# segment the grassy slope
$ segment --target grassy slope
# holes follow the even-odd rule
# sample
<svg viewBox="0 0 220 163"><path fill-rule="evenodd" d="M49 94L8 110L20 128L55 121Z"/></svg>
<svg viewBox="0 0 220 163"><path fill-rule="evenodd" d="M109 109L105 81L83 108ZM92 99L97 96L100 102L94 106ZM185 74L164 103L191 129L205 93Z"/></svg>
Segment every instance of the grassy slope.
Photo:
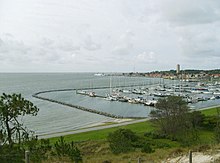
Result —
<svg viewBox="0 0 220 163"><path fill-rule="evenodd" d="M214 136L213 131L207 130L203 130L199 131L199 132L202 145L203 144L209 144L213 142L213 140ZM217 115L217 109L220 109L220 107L216 107L212 108L200 111L206 116L212 116Z"/></svg>
<svg viewBox="0 0 220 163"><path fill-rule="evenodd" d="M217 107L209 109L200 111L206 116L218 115L217 114L217 109L220 109L220 107Z"/></svg>
<svg viewBox="0 0 220 163"><path fill-rule="evenodd" d="M175 155L179 155L180 151L186 154L189 149L187 148L181 148L179 143L177 142L166 139L157 139L151 141L157 141L160 145L160 143L164 143L169 144L171 148L164 148L158 149L153 153L149 154L143 153L139 150L133 152L117 155L112 154L109 149L106 139L109 133L114 131L120 128L130 129L135 132L140 136L143 136L145 132L152 131L156 129L150 121L149 121L118 127L106 129L95 131L88 132L65 136L65 141L79 141L80 150L82 151L83 157L84 162L90 162L88 163L97 162L102 162L109 159L112 163L117 162L137 162L136 158L140 157L148 162L160 162L162 158L163 160L170 156L174 157ZM202 145L206 144L210 144L213 140L213 132L208 130L200 130L199 133ZM200 111L206 116L215 115L217 114L216 107L211 109ZM58 138L51 138L51 143L55 142Z"/></svg>
<svg viewBox="0 0 220 163"><path fill-rule="evenodd" d="M151 131L155 129L150 121L145 121L147 122L135 123L137 124L132 124L125 126L111 128L88 132L65 136L65 140L68 141L79 141L96 140L104 140L106 139L108 134L120 128L130 129L138 134L142 134L146 132L147 131ZM60 138L54 137L56 138L51 138L50 140L52 143L56 141L56 140Z"/></svg>
<svg viewBox="0 0 220 163"><path fill-rule="evenodd" d="M68 141L79 141L96 140L105 140L107 136L109 133L114 131L120 128L123 128L130 129L140 135L146 132L152 131L154 130L154 126L153 125L150 121L145 121L147 122L142 122L134 124L132 124L125 126L117 127L106 129L99 130L95 131L93 131L82 133L71 135L69 135L65 136L65 140ZM209 109L200 111L205 115L208 116L212 115L216 115L217 114L217 110L216 108L213 108ZM204 134L204 138L209 135L212 135L207 131L201 131L202 136L202 138ZM57 137L49 139L51 140L51 142L57 141L55 140L59 139Z"/></svg>

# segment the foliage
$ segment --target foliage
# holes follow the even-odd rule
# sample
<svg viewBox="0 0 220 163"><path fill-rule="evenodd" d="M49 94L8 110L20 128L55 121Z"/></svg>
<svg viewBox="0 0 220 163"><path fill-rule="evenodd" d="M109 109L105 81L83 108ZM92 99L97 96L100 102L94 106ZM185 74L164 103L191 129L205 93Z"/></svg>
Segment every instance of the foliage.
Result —
<svg viewBox="0 0 220 163"><path fill-rule="evenodd" d="M153 153L154 151L149 144L145 143L142 148L141 151L141 152L148 153Z"/></svg>
<svg viewBox="0 0 220 163"><path fill-rule="evenodd" d="M211 129L211 130L215 128L216 126L217 120L217 116L205 116L204 120L203 121L203 127L208 128L206 129Z"/></svg>
<svg viewBox="0 0 220 163"><path fill-rule="evenodd" d="M21 95L22 94L16 94L8 95L4 93L3 94L0 98L0 115L1 125L0 134L1 142L4 144L9 144L12 146L15 141L21 143L22 140L27 139L28 139L30 132L23 125L19 120L19 117L22 116L27 115L31 115L35 116L37 113L39 109L35 106L34 106L32 102L29 101L24 99Z"/></svg>
<svg viewBox="0 0 220 163"><path fill-rule="evenodd" d="M138 138L135 134L135 133L128 129L119 129L115 131L114 132L109 134L107 138L110 144L110 148L113 153L116 154L128 152L134 150L133 143L138 140L136 139Z"/></svg>
<svg viewBox="0 0 220 163"><path fill-rule="evenodd" d="M23 150L18 146L10 146L6 144L1 146L0 147L0 162L3 163L14 163L12 162L20 163L24 163L24 150Z"/></svg>
<svg viewBox="0 0 220 163"><path fill-rule="evenodd" d="M218 107L217 110L217 119L216 126L214 132L214 137L217 143L220 143L220 110Z"/></svg>
<svg viewBox="0 0 220 163"><path fill-rule="evenodd" d="M217 115L217 112L218 108L220 108L220 107L215 107L216 108L206 109L201 111L201 113L205 115L206 116L212 116Z"/></svg>
<svg viewBox="0 0 220 163"><path fill-rule="evenodd" d="M59 156L59 157L63 157L67 156L73 161L77 163L77 162L81 162L82 161L82 157L79 149L75 146L74 142L68 143L66 143L63 137L59 137L61 138L56 142L54 146L55 154Z"/></svg>
<svg viewBox="0 0 220 163"><path fill-rule="evenodd" d="M177 140L184 146L188 146L199 142L198 127L202 127L204 119L204 115L199 112L195 111L190 113L189 110L187 103L184 101L182 97L176 96L169 96L169 97L161 99L159 99L157 104L156 105L156 110L151 112L151 116L152 116L155 122L159 127L159 136L173 140Z"/></svg>
<svg viewBox="0 0 220 163"><path fill-rule="evenodd" d="M30 152L30 160L34 162L42 162L44 160L48 159L50 152L52 148L52 145L51 147L49 139L44 139L38 140L37 137L36 138L32 138L32 139L27 141L23 144L23 148L28 149Z"/></svg>
<svg viewBox="0 0 220 163"><path fill-rule="evenodd" d="M163 139L167 138L167 135L162 133L154 132L147 132L144 134L145 137L149 137L153 139Z"/></svg>
<svg viewBox="0 0 220 163"><path fill-rule="evenodd" d="M67 135L65 136L65 140L69 142L72 141L77 141L94 140L103 140L107 139L108 136L110 132L113 132L121 128L128 129L129 129L138 134L143 134L147 131L153 131L154 129L152 122L148 121L144 122L140 122L132 124L131 124L124 126L109 128L104 129L95 131L92 131L81 133L71 135ZM59 138L60 137L56 137L54 138L50 138L52 144L56 142Z"/></svg>
<svg viewBox="0 0 220 163"><path fill-rule="evenodd" d="M203 114L199 111L194 111L190 113L188 113L189 122L190 120L191 123L193 128L202 127L203 126L204 118L205 120L205 115Z"/></svg>
<svg viewBox="0 0 220 163"><path fill-rule="evenodd" d="M159 126L161 132L165 134L170 135L174 137L178 136L177 135L182 133L183 129L185 129L189 127L189 125L187 121L187 114L189 110L189 109L186 102L181 98L183 97L175 96L168 96L167 98L163 98L159 99L157 104L156 105L156 110L152 111L150 114L151 116Z"/></svg>

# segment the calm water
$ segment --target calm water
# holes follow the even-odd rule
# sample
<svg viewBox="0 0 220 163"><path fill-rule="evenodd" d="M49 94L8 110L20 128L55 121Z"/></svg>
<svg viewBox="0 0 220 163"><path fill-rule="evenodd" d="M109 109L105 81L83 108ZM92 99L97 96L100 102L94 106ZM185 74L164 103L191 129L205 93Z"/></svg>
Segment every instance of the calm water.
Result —
<svg viewBox="0 0 220 163"><path fill-rule="evenodd" d="M109 86L110 84L109 76L100 77L96 77L91 73L33 73L35 74L27 73L9 73L4 74L0 74L0 93L21 93L23 96L31 101L41 109L36 117L27 116L22 119L27 127L35 131L37 135L68 131L90 126L92 124L112 120L110 118L99 115L86 112L60 105L36 99L32 97L34 93L45 90L68 88L74 88L78 89L84 87L90 87L92 88L102 86ZM97 98L93 98L76 94L73 90L68 92L57 92L41 94L43 96L69 103L83 106L117 115L126 116L147 117L152 108L137 104L133 104L118 102L112 102ZM112 77L112 86L129 85L135 84L146 85L154 83L161 82L161 79L139 78L117 77ZM193 106L196 108L220 104L220 100L216 100L211 102L201 102ZM100 90L95 90L100 94L105 94L109 92L108 88ZM165 82L171 82L170 80Z"/></svg>
<svg viewBox="0 0 220 163"><path fill-rule="evenodd" d="M95 86L109 86L109 77L96 77L91 73L33 73L35 74L27 73L0 73L0 93L21 93L23 96L31 101L41 109L36 117L28 116L22 119L27 127L35 131L38 135L44 134L67 131L80 128L86 127L92 124L110 120L111 118L106 117L82 111L64 106L40 100L32 97L34 93L45 90L68 88L97 87ZM76 104L116 114L122 115L126 115L147 116L150 110L142 105L135 105L127 104L123 103L111 102L101 99L91 98L84 96L76 96L75 92L57 92L55 93L41 94L53 99L58 99L58 100ZM154 82L159 79L150 80L143 78L133 78L117 77L113 77L112 81L112 85L119 85L140 83L147 84Z"/></svg>

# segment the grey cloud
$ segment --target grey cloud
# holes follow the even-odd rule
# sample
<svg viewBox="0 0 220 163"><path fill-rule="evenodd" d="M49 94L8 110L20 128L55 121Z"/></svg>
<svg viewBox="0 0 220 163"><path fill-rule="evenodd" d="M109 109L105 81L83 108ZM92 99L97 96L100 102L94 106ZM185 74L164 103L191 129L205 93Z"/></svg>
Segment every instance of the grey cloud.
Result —
<svg viewBox="0 0 220 163"><path fill-rule="evenodd" d="M56 39L56 41L48 38L44 38L40 40L39 44L43 47L49 49L54 49L66 51L68 52L69 51L78 51L80 50L80 46L78 45L74 45L73 41L72 40L64 39Z"/></svg>
<svg viewBox="0 0 220 163"><path fill-rule="evenodd" d="M77 53L79 53L80 48L78 46L74 46L72 42L67 41L63 40L62 44L61 42L45 38L39 41L38 43L34 44L28 44L21 41L16 40L12 38L4 37L5 38L0 38L0 57L2 58L10 64L13 63L19 64L23 64L28 62L39 63L57 63L72 62L75 57Z"/></svg>
<svg viewBox="0 0 220 163"><path fill-rule="evenodd" d="M129 55L130 55L133 48L133 44L128 42L129 43L125 43L121 45L118 45L115 47L114 48L112 52L114 53L112 54L120 55L124 55L122 56Z"/></svg>
<svg viewBox="0 0 220 163"><path fill-rule="evenodd" d="M156 56L155 52L152 51L148 52L145 51L139 54L135 57L137 59L135 59L137 63L152 64L157 62L157 57L156 59L157 54Z"/></svg>
<svg viewBox="0 0 220 163"><path fill-rule="evenodd" d="M171 23L175 25L185 25L202 24L211 23L220 20L220 1L214 0L181 0L183 1L177 0L169 0L165 1L162 1L162 10L163 18L166 19Z"/></svg>
<svg viewBox="0 0 220 163"><path fill-rule="evenodd" d="M22 41L17 41L13 39L4 36L4 38L0 38L0 55L2 59L3 60L7 61L11 61L16 62L20 60L21 61L29 61L30 59L30 57L28 53L30 49L30 47L25 45Z"/></svg>
<svg viewBox="0 0 220 163"><path fill-rule="evenodd" d="M182 48L182 51L185 56L190 57L210 58L211 57L220 57L220 50L219 46L220 42L220 32L218 28L213 27L213 25L207 25L205 26L197 26L188 28L186 27L178 31L181 36L181 37L179 40L180 47Z"/></svg>
<svg viewBox="0 0 220 163"><path fill-rule="evenodd" d="M87 35L87 36L83 43L83 46L86 50L93 51L101 49L101 44L97 43L95 43L90 35Z"/></svg>
<svg viewBox="0 0 220 163"><path fill-rule="evenodd" d="M134 47L133 38L134 37L135 37L134 33L132 31L128 30L125 33L120 35L119 40L117 43L117 45L113 48L112 53L116 55L123 55L121 56L131 55Z"/></svg>
<svg viewBox="0 0 220 163"><path fill-rule="evenodd" d="M188 59L193 60L197 58L208 59L214 63L219 61L220 30L217 29L220 25L220 1L216 0L135 0L97 0L93 1L87 0L82 1L74 0L70 1L50 0L45 1L43 0L22 0L22 3L10 0L5 0L4 6L1 5L0 18L1 33L8 33L4 37L0 35L0 63L4 62L8 64L19 64L28 68L27 64L37 63L43 67L51 66L51 70L56 71L62 67L68 71L72 68L74 70L103 70L109 70L113 67L118 70L131 70L133 66L134 61L138 63L143 70L148 64L148 69L154 70L160 67L168 68L172 64L179 63L184 59Z"/></svg>
<svg viewBox="0 0 220 163"><path fill-rule="evenodd" d="M39 43L39 45L43 46L44 47L51 47L52 48L54 44L54 41L52 39L46 38L42 38Z"/></svg>

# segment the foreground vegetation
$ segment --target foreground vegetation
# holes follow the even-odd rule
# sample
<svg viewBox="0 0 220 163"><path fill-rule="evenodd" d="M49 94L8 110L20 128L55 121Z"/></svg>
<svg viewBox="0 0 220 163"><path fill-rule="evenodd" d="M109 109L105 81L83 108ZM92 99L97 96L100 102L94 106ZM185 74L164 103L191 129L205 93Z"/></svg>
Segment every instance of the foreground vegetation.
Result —
<svg viewBox="0 0 220 163"><path fill-rule="evenodd" d="M1 162L24 162L24 151L30 150L30 158L32 162L91 162L136 162L141 159L146 162L157 162L181 154L186 154L189 149L199 151L217 148L219 149L220 137L220 107L194 112L190 112L188 107L181 97L170 97L159 100L156 106L157 110L151 113L152 120L134 124L95 131L70 135L63 137L39 140L35 137L31 136L31 132L16 120L19 116L28 114L33 115L37 115L38 109L32 103L24 99L19 95L14 94L10 95L3 94L0 98L0 117L2 128L0 128L0 158Z"/></svg>
<svg viewBox="0 0 220 163"><path fill-rule="evenodd" d="M196 151L205 151L211 149L219 148L218 143L215 138L215 129L216 125L217 109L220 109L220 107L216 108L212 108L207 110L202 110L201 113L204 117L201 126L197 130L197 134L199 135L199 139L194 143L187 145L182 144L182 142L165 137L161 137L153 132L157 130L157 126L151 121L142 122L125 126L118 127L89 132L70 135L65 136L65 140L69 142L73 141L77 142L78 147L82 153L84 163L85 162L101 162L105 161L114 162L136 162L139 157L149 162L158 162L167 158L177 156L181 154L186 154L190 149ZM128 130L132 131L137 136L139 141L134 141L134 148L126 152L118 154L111 151L109 144L108 136L121 130L121 129ZM52 143L58 140L60 138L50 138ZM151 149L145 146L150 145Z"/></svg>

